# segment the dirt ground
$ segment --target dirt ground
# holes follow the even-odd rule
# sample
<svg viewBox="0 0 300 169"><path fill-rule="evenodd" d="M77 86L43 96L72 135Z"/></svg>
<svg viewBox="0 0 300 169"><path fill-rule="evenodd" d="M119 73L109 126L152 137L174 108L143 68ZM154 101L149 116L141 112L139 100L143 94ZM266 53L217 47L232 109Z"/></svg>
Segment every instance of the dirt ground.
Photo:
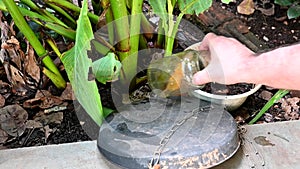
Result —
<svg viewBox="0 0 300 169"><path fill-rule="evenodd" d="M73 103L71 97L65 98L70 95L70 91L61 91L56 89L51 83L45 86L39 86L40 93L37 97L36 90L27 90L27 95L19 94L23 92L12 90L7 82L7 77L5 73L5 67L0 64L0 108L2 109L8 105L15 105L8 108L5 117L1 116L2 123L2 129L0 129L0 149L34 146L65 143L89 140L92 140L84 131L81 126L82 122L77 119L75 112ZM283 8L275 4L273 0L255 1L256 8L253 14L249 15L244 15L237 12L237 7L243 0L238 0L227 5L221 3L217 1L224 9L230 11L249 26L249 30L253 33L271 49L286 45L297 43L300 36L300 19L287 19L286 14L287 8ZM291 120L299 120L300 112L300 94L296 92L291 92L282 99L265 114L257 123ZM242 123L248 122L263 106L272 96L278 90L264 86L257 92L248 98L242 107L232 113L236 120ZM113 107L110 95L111 93L109 84L100 86L101 99L104 106ZM8 133L1 130L6 126L12 125L12 121L18 119L17 125ZM274 6L274 14L269 16L270 11L263 10L264 8L269 9L269 5ZM56 106L60 110L50 110ZM11 112L18 112L17 114Z"/></svg>

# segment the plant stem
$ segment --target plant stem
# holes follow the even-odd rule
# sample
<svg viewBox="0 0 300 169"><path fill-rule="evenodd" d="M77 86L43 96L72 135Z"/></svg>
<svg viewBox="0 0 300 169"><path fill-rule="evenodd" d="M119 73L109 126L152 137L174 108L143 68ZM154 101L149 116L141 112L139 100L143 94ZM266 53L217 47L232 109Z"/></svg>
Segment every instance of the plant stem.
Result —
<svg viewBox="0 0 300 169"><path fill-rule="evenodd" d="M260 111L249 123L250 124L254 124L267 110L277 102L277 101L288 93L290 92L287 90L280 89L282 90L278 90L275 94L264 106Z"/></svg>
<svg viewBox="0 0 300 169"><path fill-rule="evenodd" d="M49 18L54 22L62 26L67 27L69 27L60 20L46 10L47 9L40 8L34 3L30 0L21 0L21 2L25 3L27 5L32 9L36 11L40 14Z"/></svg>
<svg viewBox="0 0 300 169"><path fill-rule="evenodd" d="M46 3L52 3L58 6L69 9L75 12L80 13L81 8L66 0L45 0ZM97 24L99 19L100 18L96 15L92 13L88 12L88 14L87 14L91 21L93 23Z"/></svg>
<svg viewBox="0 0 300 169"><path fill-rule="evenodd" d="M143 0L132 0L132 5L130 21L130 55L137 53L137 52L139 48L139 41L141 24L142 10L142 8ZM135 62L133 66L137 67L137 54L135 57L131 59L131 60Z"/></svg>
<svg viewBox="0 0 300 169"><path fill-rule="evenodd" d="M158 33L157 38L156 47L163 48L164 46L164 41L165 37L164 37L165 35L163 26L163 22L160 18L158 25Z"/></svg>
<svg viewBox="0 0 300 169"><path fill-rule="evenodd" d="M65 11L61 8L55 5L56 4L47 3L47 5L51 7L53 9L61 14L70 21L71 21L71 23L75 25L76 23L76 21Z"/></svg>
<svg viewBox="0 0 300 169"><path fill-rule="evenodd" d="M46 38L46 41L52 49L61 60L61 53L55 43L52 39L48 38L47 40Z"/></svg>
<svg viewBox="0 0 300 169"><path fill-rule="evenodd" d="M121 74L121 79L124 84L128 84L135 75L136 71L136 68L132 67L131 64L132 60L128 58L130 51L130 38L129 40L130 35L129 24L126 5L126 0L122 0L116 1L112 0L114 1L110 1L111 7L113 13L115 26L116 28L117 40L118 44L117 49L119 58L122 63L122 68L125 74Z"/></svg>
<svg viewBox="0 0 300 169"><path fill-rule="evenodd" d="M64 80L59 71L51 59L47 54L47 52L27 23L23 17L17 6L14 1L15 0L7 0L3 1L6 7L13 19L16 25L24 35L30 43L38 55L38 56L42 57L47 56L42 60L46 67L52 72L53 76L54 77L52 77L47 76L52 80L52 79L56 79L56 80L52 82L59 88L64 88L66 84L65 80Z"/></svg>
<svg viewBox="0 0 300 169"><path fill-rule="evenodd" d="M105 8L106 10L105 18L106 20L106 24L108 32L109 38L109 43L112 44L114 43L114 27L113 22L114 18L113 16L112 9L111 9L109 0L102 0L101 3L101 5L105 12Z"/></svg>
<svg viewBox="0 0 300 169"><path fill-rule="evenodd" d="M186 5L186 6L181 12L177 18L176 21L175 25L173 25L173 20L172 21L169 15L169 26L167 35L166 40L166 45L165 56L170 56L172 53L174 41L176 35L178 30L178 28L182 18L188 9L192 7L198 0L193 0L193 1ZM174 3L173 0L170 3L168 0L168 5ZM170 15L171 15L170 11L169 14ZM171 22L172 24L170 24Z"/></svg>
<svg viewBox="0 0 300 169"><path fill-rule="evenodd" d="M66 28L61 26L54 23L49 22L45 22L43 23L36 19L31 19L40 25L51 30L52 30L61 35L72 40L75 40L76 35L76 31L75 31L70 28Z"/></svg>

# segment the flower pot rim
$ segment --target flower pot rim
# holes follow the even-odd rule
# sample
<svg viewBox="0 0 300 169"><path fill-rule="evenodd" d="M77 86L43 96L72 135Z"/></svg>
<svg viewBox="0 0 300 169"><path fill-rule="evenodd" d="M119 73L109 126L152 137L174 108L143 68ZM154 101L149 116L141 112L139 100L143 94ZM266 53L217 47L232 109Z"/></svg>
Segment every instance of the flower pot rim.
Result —
<svg viewBox="0 0 300 169"><path fill-rule="evenodd" d="M221 100L228 100L239 99L245 97L249 97L247 96L251 95L261 88L262 84L256 84L255 87L248 91L240 94L232 95L221 95L209 93L204 91L200 89L197 89L192 92L194 92L201 95L211 98Z"/></svg>

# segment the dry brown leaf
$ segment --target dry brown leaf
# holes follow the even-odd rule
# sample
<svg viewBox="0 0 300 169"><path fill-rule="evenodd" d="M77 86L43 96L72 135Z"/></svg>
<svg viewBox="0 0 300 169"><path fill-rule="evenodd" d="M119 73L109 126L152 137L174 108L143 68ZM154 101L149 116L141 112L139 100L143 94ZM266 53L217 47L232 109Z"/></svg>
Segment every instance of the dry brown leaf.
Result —
<svg viewBox="0 0 300 169"><path fill-rule="evenodd" d="M299 97L300 99L300 90L293 90L291 91L290 92L291 96L294 97Z"/></svg>
<svg viewBox="0 0 300 169"><path fill-rule="evenodd" d="M72 87L70 83L67 83L65 90L63 92L60 97L61 97L62 100L75 100L75 97L73 92Z"/></svg>
<svg viewBox="0 0 300 169"><path fill-rule="evenodd" d="M249 15L253 13L254 13L255 9L254 7L255 7L253 0L244 0L238 5L237 9L238 13L242 14Z"/></svg>
<svg viewBox="0 0 300 169"><path fill-rule="evenodd" d="M28 120L26 123L26 128L31 128L29 129L38 128L42 128L43 127L42 123L39 122L34 120Z"/></svg>
<svg viewBox="0 0 300 169"><path fill-rule="evenodd" d="M1 80L0 81L0 93L3 94L10 92L10 87L8 83L4 82Z"/></svg>
<svg viewBox="0 0 300 169"><path fill-rule="evenodd" d="M1 47L6 50L12 62L14 62L18 69L22 69L22 65L21 65L23 57L24 59L24 54L20 48L20 45L18 40L13 36L11 36L10 39L9 39L2 44Z"/></svg>
<svg viewBox="0 0 300 169"><path fill-rule="evenodd" d="M5 99L0 93L0 108L2 108L5 104Z"/></svg>
<svg viewBox="0 0 300 169"><path fill-rule="evenodd" d="M1 144L5 143L8 138L8 135L4 130L0 129L0 144Z"/></svg>
<svg viewBox="0 0 300 169"><path fill-rule="evenodd" d="M270 100L273 95L274 94L266 90L264 90L259 94L258 98L259 97L267 101Z"/></svg>
<svg viewBox="0 0 300 169"><path fill-rule="evenodd" d="M35 81L37 84L40 80L40 69L38 65L37 64L36 58L35 57L33 48L28 44L27 49L27 54L24 60L25 72L26 70L27 74L31 76Z"/></svg>
<svg viewBox="0 0 300 169"><path fill-rule="evenodd" d="M43 112L39 112L34 118L34 120L41 123L45 126L52 123L58 124L62 124L61 123L63 119L63 113L61 112L56 112L51 114L47 114L47 115Z"/></svg>
<svg viewBox="0 0 300 169"><path fill-rule="evenodd" d="M23 104L24 107L27 108L35 108L39 107L43 109L45 109L62 104L63 102L61 98L57 96L53 96L49 91L45 90L39 90L36 94L36 95L34 99L26 100Z"/></svg>
<svg viewBox="0 0 300 169"><path fill-rule="evenodd" d="M4 107L0 109L0 128L8 133L9 135L14 136L21 136L24 132L26 128L25 123L26 122L28 118L28 114L20 105L16 104L12 105L9 105Z"/></svg>
<svg viewBox="0 0 300 169"><path fill-rule="evenodd" d="M47 125L44 127L45 135L45 140L47 140L50 135L53 131L54 130L50 128L49 125Z"/></svg>

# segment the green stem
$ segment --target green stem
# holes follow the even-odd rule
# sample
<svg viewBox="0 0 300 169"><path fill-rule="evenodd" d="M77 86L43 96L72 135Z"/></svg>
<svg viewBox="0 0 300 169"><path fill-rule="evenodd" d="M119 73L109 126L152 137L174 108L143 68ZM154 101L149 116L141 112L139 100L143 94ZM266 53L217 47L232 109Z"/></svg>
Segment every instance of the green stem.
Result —
<svg viewBox="0 0 300 169"><path fill-rule="evenodd" d="M52 3L60 7L62 7L68 9L69 9L75 12L80 13L81 8L68 1L64 0L45 0L46 3ZM92 13L88 12L88 14L87 14L91 21L93 23L97 24L99 19L100 18L96 15Z"/></svg>
<svg viewBox="0 0 300 169"><path fill-rule="evenodd" d="M260 111L249 123L250 125L255 123L270 107L274 105L277 101L288 93L290 92L287 90L280 89L282 90L278 90L275 94L264 106Z"/></svg>
<svg viewBox="0 0 300 169"><path fill-rule="evenodd" d="M69 27L60 20L46 10L47 9L40 8L34 3L30 0L22 0L20 1L27 5L32 9L36 11L40 14L49 18L54 22L62 26L67 27Z"/></svg>
<svg viewBox="0 0 300 169"><path fill-rule="evenodd" d="M128 18L126 4L126 0L120 0L118 1L110 1L111 7L113 13L116 30L118 46L117 45L118 54L119 58L122 63L122 68L124 72L121 76L122 81L124 84L129 83L131 79L135 76L135 72L136 70L131 67L131 60L125 58L128 58L130 50L130 44L129 35L130 35Z"/></svg>
<svg viewBox="0 0 300 169"><path fill-rule="evenodd" d="M111 1L111 8L113 13L115 24L116 29L116 33L118 37L117 42L119 43L118 50L122 53L124 53L129 52L130 48L130 43L129 38L130 34L128 17L127 13L126 4L126 0L121 0L117 1ZM122 54L120 54L124 56L119 56L121 61L123 61L127 56Z"/></svg>
<svg viewBox="0 0 300 169"><path fill-rule="evenodd" d="M169 11L169 25L170 25L168 31L166 39L166 47L165 56L169 56L172 55L174 41L176 34L178 30L178 28L182 18L188 9L192 7L198 0L193 0L193 1L186 5L184 9L181 12L177 18L176 21L175 25L173 25L173 22L170 17L171 13ZM168 7L170 3L172 4L174 2L170 2L168 0ZM168 8L170 8L169 6ZM171 22L172 24L170 24Z"/></svg>
<svg viewBox="0 0 300 169"><path fill-rule="evenodd" d="M61 75L59 71L51 59L47 54L47 52L27 23L23 17L17 6L14 1L15 0L7 0L3 1L6 7L13 19L16 25L19 29L24 35L33 47L36 52L38 56L42 57L47 56L42 60L45 65L55 76L54 75L53 78L48 77L51 79L56 79L56 80L52 82L59 88L64 88L66 84L66 83Z"/></svg>
<svg viewBox="0 0 300 169"><path fill-rule="evenodd" d="M114 18L113 16L112 9L111 9L109 0L102 0L101 3L102 8L105 9L106 9L105 20L106 18L106 24L108 32L109 37L109 41L112 45L114 42L114 27L113 22Z"/></svg>
<svg viewBox="0 0 300 169"><path fill-rule="evenodd" d="M105 46L101 43L98 42L100 41L92 40L91 42L94 46L97 51L98 52L103 55L106 55L108 51L109 53L110 50L111 49Z"/></svg>
<svg viewBox="0 0 300 169"><path fill-rule="evenodd" d="M165 32L164 34L163 22L161 19L159 22L158 29L158 33L157 38L156 47L161 48L165 47L164 46Z"/></svg>
<svg viewBox="0 0 300 169"><path fill-rule="evenodd" d="M142 8L143 0L132 0L131 10L130 25L130 50L129 55L130 53L130 59L126 59L131 63L128 63L128 67L130 65L128 72L126 72L130 74L130 78L136 75L138 58L139 40L141 32L140 33L141 26Z"/></svg>
<svg viewBox="0 0 300 169"><path fill-rule="evenodd" d="M176 20L176 22L174 26L172 27L172 31L170 36L167 36L167 40L166 49L165 56L169 56L173 54L172 53L174 42L175 37L178 30L178 28L184 14L182 13L180 13Z"/></svg>
<svg viewBox="0 0 300 169"><path fill-rule="evenodd" d="M38 24L56 32L57 33L63 36L72 40L75 40L76 35L76 31L75 31L70 28L66 28L61 26L54 23L49 22L45 22L43 23L36 19L31 19L34 21Z"/></svg>
<svg viewBox="0 0 300 169"><path fill-rule="evenodd" d="M55 43L52 39L48 38L47 40L46 38L46 41L52 49L61 60L61 55L62 55Z"/></svg>
<svg viewBox="0 0 300 169"><path fill-rule="evenodd" d="M142 8L143 0L132 0L131 18L130 21L130 54L132 54L137 53L137 52L139 48L139 38L141 26ZM131 60L135 62L135 65L132 66L136 66L137 56L131 59Z"/></svg>
<svg viewBox="0 0 300 169"><path fill-rule="evenodd" d="M47 3L47 5L53 9L58 12L63 16L68 19L71 23L75 25L76 23L76 21L65 11L61 8L55 5L56 4Z"/></svg>

